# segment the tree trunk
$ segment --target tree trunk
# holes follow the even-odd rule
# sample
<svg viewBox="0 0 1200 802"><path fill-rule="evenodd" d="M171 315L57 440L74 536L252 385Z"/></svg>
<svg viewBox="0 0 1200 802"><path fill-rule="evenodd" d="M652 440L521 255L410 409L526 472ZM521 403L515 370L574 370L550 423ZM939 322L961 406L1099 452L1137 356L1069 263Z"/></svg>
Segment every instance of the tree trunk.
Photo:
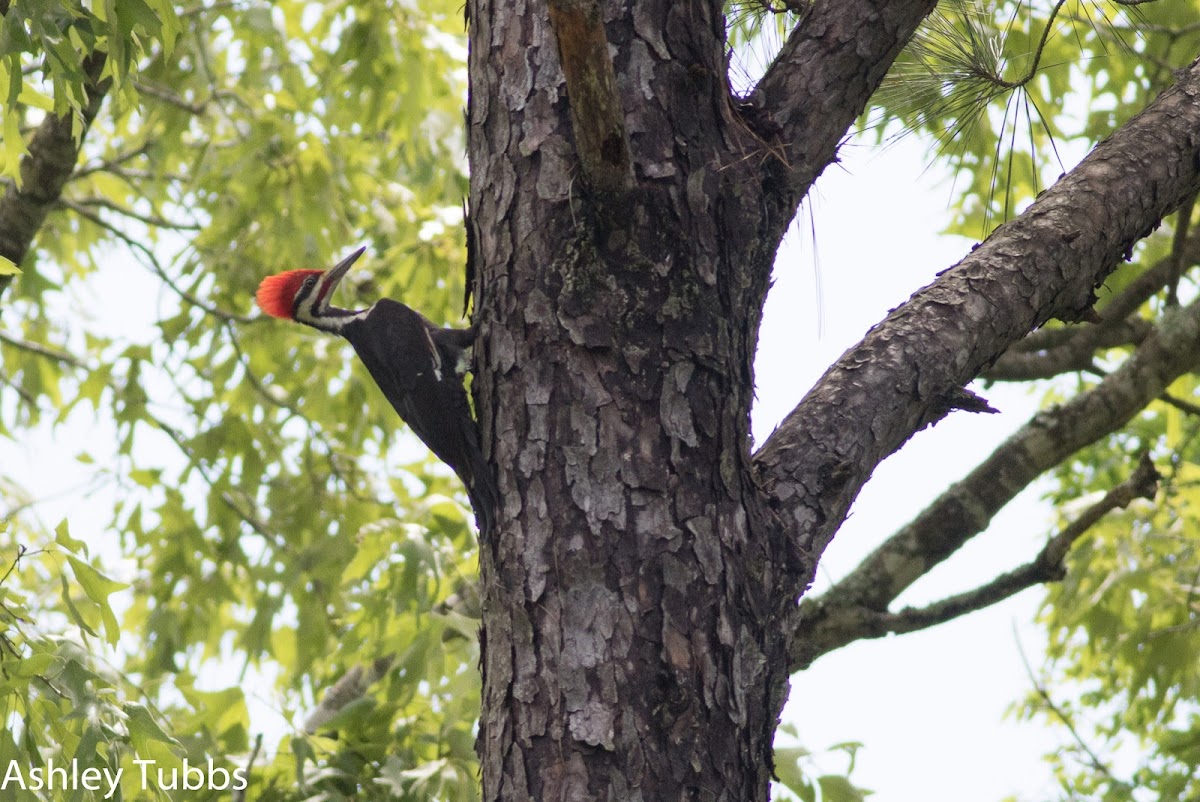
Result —
<svg viewBox="0 0 1200 802"><path fill-rule="evenodd" d="M775 243L763 240L770 221L757 190L763 162L775 157L732 106L725 80L724 23L716 3L643 2L607 22L632 156L634 189L593 180L581 169L555 33L543 6L520 12L477 0L471 3L469 140L477 318L481 326L476 393L482 428L505 500L496 536L482 548L484 693L480 741L485 799L767 799L773 731L786 694L787 662L779 604L787 577L800 575L771 543L749 468L749 411L753 389L752 356Z"/></svg>
<svg viewBox="0 0 1200 802"><path fill-rule="evenodd" d="M1200 187L1200 61L1176 74L1177 82L1015 219L883 321L839 360L751 459L748 427L757 332L775 250L799 203L932 3L927 0L842 0L813 3L745 103L728 88L724 21L718 0L547 0L547 4L468 0L470 228L477 324L475 404L503 500L496 533L482 545L484 690L479 741L485 799L767 800L774 726L786 695L789 652L798 668L825 643L799 628L796 601L871 470L917 431L956 409L989 409L963 386L1046 320L1089 318L1096 288L1140 238ZM897 626L882 614L915 573L907 570L849 597L852 640ZM1163 332L1160 351L1186 355L1192 335Z"/></svg>

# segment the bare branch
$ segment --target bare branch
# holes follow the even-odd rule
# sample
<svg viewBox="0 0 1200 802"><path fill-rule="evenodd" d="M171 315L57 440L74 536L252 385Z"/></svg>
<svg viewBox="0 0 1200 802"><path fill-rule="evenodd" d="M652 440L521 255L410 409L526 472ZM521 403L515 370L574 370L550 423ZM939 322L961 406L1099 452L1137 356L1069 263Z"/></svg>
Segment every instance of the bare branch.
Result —
<svg viewBox="0 0 1200 802"><path fill-rule="evenodd" d="M60 204L106 230L141 256L152 271L177 295L185 302L225 322L252 323L258 319L220 309L178 286L162 266L154 252L143 243L135 239L120 229L106 221L92 210L72 200L60 199Z"/></svg>
<svg viewBox="0 0 1200 802"><path fill-rule="evenodd" d="M1095 350L1139 344L1149 332L1151 325L1136 314L1141 306L1157 293L1172 286L1186 267L1200 262L1200 237L1190 237L1180 241L1178 236L1172 254L1141 273L1118 294L1111 298L1099 314L1101 321L1034 331L1008 349L995 363L980 375L987 381L1021 381L1046 378L1072 371L1087 371L1100 374L1093 364Z"/></svg>
<svg viewBox="0 0 1200 802"><path fill-rule="evenodd" d="M1164 392L1158 399L1190 415L1200 415L1200 406L1178 398L1169 393Z"/></svg>
<svg viewBox="0 0 1200 802"><path fill-rule="evenodd" d="M1125 785L1113 775L1107 766L1099 758L1078 732L1072 720L1060 706L1055 703L1043 684L1036 679L1019 639L1017 645L1026 673L1045 707L1066 727L1079 747L1088 757L1093 768L1113 783L1119 785Z"/></svg>
<svg viewBox="0 0 1200 802"><path fill-rule="evenodd" d="M207 101L195 103L186 100L168 89L144 81L140 81L135 84L138 92L157 99L193 115L201 115L206 111Z"/></svg>
<svg viewBox="0 0 1200 802"><path fill-rule="evenodd" d="M1183 202L1176 214L1176 220L1172 252L1171 256L1173 265L1171 281L1168 294L1168 304L1173 305L1178 304L1178 285L1184 273L1185 269L1191 262L1188 257L1187 251L1188 235L1192 214L1196 199L1196 194L1194 193Z"/></svg>
<svg viewBox="0 0 1200 802"><path fill-rule="evenodd" d="M0 331L0 341L20 350L67 364L77 369L88 370L91 368L83 360L67 352L56 349L37 343L17 338Z"/></svg>
<svg viewBox="0 0 1200 802"><path fill-rule="evenodd" d="M861 608L859 615L864 629L855 639L913 632L952 620L968 613L980 610L1004 600L1030 587L1063 578L1063 561L1071 546L1110 511L1126 507L1137 498L1152 500L1157 492L1159 475L1148 455L1144 455L1132 475L1125 481L1113 488L1099 501L1047 542L1040 553L1031 561L975 589L949 597L921 608L906 608L896 613L880 612Z"/></svg>
<svg viewBox="0 0 1200 802"><path fill-rule="evenodd" d="M147 411L145 419L172 440L191 466L195 468L210 488L216 488L216 480L210 475L207 467L196 456L183 433L160 418ZM281 548L286 548L286 542L282 535L274 534L267 524L251 510L245 509L229 491L222 491L219 496L225 505L257 534ZM253 501L248 502L253 508Z"/></svg>
<svg viewBox="0 0 1200 802"><path fill-rule="evenodd" d="M239 4L234 2L216 2L207 5L203 4L179 10L178 15L180 18L184 18L217 11L230 10L239 8Z"/></svg>
<svg viewBox="0 0 1200 802"><path fill-rule="evenodd" d="M1173 260L1164 258L1138 276L1120 293L1113 297L1099 313L1102 320L1100 325L1126 319L1138 311L1142 305L1165 287L1172 278ZM1193 237L1188 240L1185 257L1188 264L1195 264L1200 261L1200 237Z"/></svg>
<svg viewBox="0 0 1200 802"><path fill-rule="evenodd" d="M176 230L187 230L198 231L203 227L196 223L187 223L169 220L157 215L140 213L117 204L105 198L91 197L75 199L70 208L76 209L80 207L96 207L106 209L154 227ZM59 203L65 205L64 200Z"/></svg>
<svg viewBox="0 0 1200 802"><path fill-rule="evenodd" d="M25 404L34 410L40 410L38 406L36 397L24 388L17 384L6 374L0 372L0 383L11 388Z"/></svg>
<svg viewBox="0 0 1200 802"><path fill-rule="evenodd" d="M261 751L263 743L263 734L260 733L256 736L254 745L245 765L245 771L249 774ZM235 786L232 791L230 798L232 802L245 802L248 783L241 786Z"/></svg>
<svg viewBox="0 0 1200 802"><path fill-rule="evenodd" d="M1037 352L1014 348L1010 349L992 366L981 373L980 378L988 382L1003 381L1024 381L1049 378L1069 372L1084 371L1101 375L1094 362L1096 350L1139 344L1150 332L1153 326L1147 321L1133 316L1130 320L1114 323L1089 324L1052 330L1056 332L1069 331L1072 335L1062 345Z"/></svg>
<svg viewBox="0 0 1200 802"><path fill-rule="evenodd" d="M69 177L67 181L74 181L98 172L110 171L115 172L127 163L145 154L150 148L150 142L145 142L136 148L118 154L110 159L105 159L98 162L84 165Z"/></svg>

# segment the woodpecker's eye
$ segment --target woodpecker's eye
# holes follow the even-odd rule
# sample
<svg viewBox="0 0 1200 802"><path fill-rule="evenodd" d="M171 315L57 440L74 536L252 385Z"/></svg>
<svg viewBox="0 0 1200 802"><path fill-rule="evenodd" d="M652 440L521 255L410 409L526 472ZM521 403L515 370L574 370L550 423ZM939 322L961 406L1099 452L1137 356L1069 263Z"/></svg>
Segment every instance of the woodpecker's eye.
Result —
<svg viewBox="0 0 1200 802"><path fill-rule="evenodd" d="M306 292L312 289L316 282L316 276L310 276L303 281L302 290Z"/></svg>

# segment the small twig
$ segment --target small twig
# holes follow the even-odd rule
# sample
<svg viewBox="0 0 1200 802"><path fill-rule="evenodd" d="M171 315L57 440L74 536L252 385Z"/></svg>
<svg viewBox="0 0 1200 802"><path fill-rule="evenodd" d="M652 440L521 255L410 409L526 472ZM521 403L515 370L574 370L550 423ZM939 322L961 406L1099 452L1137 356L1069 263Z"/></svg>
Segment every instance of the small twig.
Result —
<svg viewBox="0 0 1200 802"><path fill-rule="evenodd" d="M20 350L67 364L77 369L86 370L92 369L87 363L71 354L35 342L19 339L0 331L0 341Z"/></svg>
<svg viewBox="0 0 1200 802"><path fill-rule="evenodd" d="M190 465L196 469L210 487L215 488L217 483L210 475L205 465L194 454L181 432L146 410L146 419L171 439L187 459ZM220 495L222 502L255 532L268 541L273 542L282 547L286 545L283 539L270 531L266 523L255 515L244 510L237 502L229 491L222 491Z"/></svg>
<svg viewBox="0 0 1200 802"><path fill-rule="evenodd" d="M208 101L203 101L199 103L192 103L186 100L165 88L144 82L135 82L136 89L141 93L162 101L191 114L198 116L203 114L206 110Z"/></svg>
<svg viewBox="0 0 1200 802"><path fill-rule="evenodd" d="M998 87L1011 90L1022 88L1035 77L1045 48L1053 28L1056 17L1065 4L1067 0L1058 0L1050 13L1034 54L1032 63L1025 76L1015 81L1009 81L1002 78L998 75L979 71L977 77L984 79Z"/></svg>
<svg viewBox="0 0 1200 802"><path fill-rule="evenodd" d="M200 5L178 11L177 17L185 18L205 13L224 10L231 10L239 8L239 4L232 2L217 2L210 5Z"/></svg>
<svg viewBox="0 0 1200 802"><path fill-rule="evenodd" d="M136 220L150 226L175 230L186 230L197 231L203 227L197 223L188 223L172 221L158 215L140 213L122 206L104 198L91 197L78 199L73 201L81 206L103 208Z"/></svg>
<svg viewBox="0 0 1200 802"><path fill-rule="evenodd" d="M259 396L272 405L285 410L300 418L307 420L306 416L297 408L285 398L281 399L271 392L252 369L249 360L242 347L236 329L228 320L224 325L229 336L229 340L237 360L241 366L248 381Z"/></svg>
<svg viewBox="0 0 1200 802"><path fill-rule="evenodd" d="M37 398L22 387L18 385L6 374L0 372L0 383L11 388L26 405L40 412L41 410L37 403Z"/></svg>
<svg viewBox="0 0 1200 802"><path fill-rule="evenodd" d="M149 268L174 292L184 301L210 315L225 321L235 321L241 323L252 323L256 319L244 315L240 315L217 308L178 286L161 265L152 250L105 220L93 211L73 201L63 199L60 203L91 222L101 227L144 257Z"/></svg>
<svg viewBox="0 0 1200 802"><path fill-rule="evenodd" d="M248 775L260 752L263 742L263 734L259 733L256 737L254 746L247 761L245 769ZM245 802L249 782L245 786L233 789L231 796L231 802Z"/></svg>
<svg viewBox="0 0 1200 802"><path fill-rule="evenodd" d="M1171 258L1172 270L1167 299L1167 306L1177 306L1179 302L1178 297L1178 286L1189 260L1186 253L1187 249L1187 239L1194 205L1197 197L1197 193L1192 193L1180 206L1176 214L1176 223L1173 237Z"/></svg>
<svg viewBox="0 0 1200 802"><path fill-rule="evenodd" d="M1103 775L1112 783L1124 787L1125 783L1116 778L1111 771L1099 758L1078 732L1071 718L1055 703L1047 690L1036 678L1020 640L1018 636L1016 640L1017 648L1028 677L1036 692L1048 710L1063 723L1078 746L1088 757L1089 761L1094 769Z"/></svg>
<svg viewBox="0 0 1200 802"><path fill-rule="evenodd" d="M146 154L150 148L150 143L146 142L136 148L118 154L110 159L105 159L97 163L83 167L73 173L68 180L72 182L97 172L114 171L118 168L123 167L126 163Z"/></svg>
<svg viewBox="0 0 1200 802"><path fill-rule="evenodd" d="M28 553L28 547L23 544L18 544L18 552L16 556L12 561L8 569L2 577L0 577L0 586L2 586L15 569L21 560Z"/></svg>
<svg viewBox="0 0 1200 802"><path fill-rule="evenodd" d="M1168 393L1164 393L1158 398L1162 401L1188 414L1200 416L1200 406L1179 398Z"/></svg>

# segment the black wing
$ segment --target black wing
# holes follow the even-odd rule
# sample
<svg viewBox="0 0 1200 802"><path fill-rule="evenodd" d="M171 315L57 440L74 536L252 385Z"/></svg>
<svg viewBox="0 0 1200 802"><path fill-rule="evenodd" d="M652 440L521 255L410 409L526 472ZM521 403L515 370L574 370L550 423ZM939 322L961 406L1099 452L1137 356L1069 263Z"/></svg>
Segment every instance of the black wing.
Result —
<svg viewBox="0 0 1200 802"><path fill-rule="evenodd" d="M364 319L348 322L343 332L383 393L403 420L440 459L451 467L466 485L483 537L490 530L493 520L496 495L490 469L482 453L477 426L472 416L466 391L451 359L435 346L435 337L441 330L411 308L390 299L383 299L375 304Z"/></svg>

